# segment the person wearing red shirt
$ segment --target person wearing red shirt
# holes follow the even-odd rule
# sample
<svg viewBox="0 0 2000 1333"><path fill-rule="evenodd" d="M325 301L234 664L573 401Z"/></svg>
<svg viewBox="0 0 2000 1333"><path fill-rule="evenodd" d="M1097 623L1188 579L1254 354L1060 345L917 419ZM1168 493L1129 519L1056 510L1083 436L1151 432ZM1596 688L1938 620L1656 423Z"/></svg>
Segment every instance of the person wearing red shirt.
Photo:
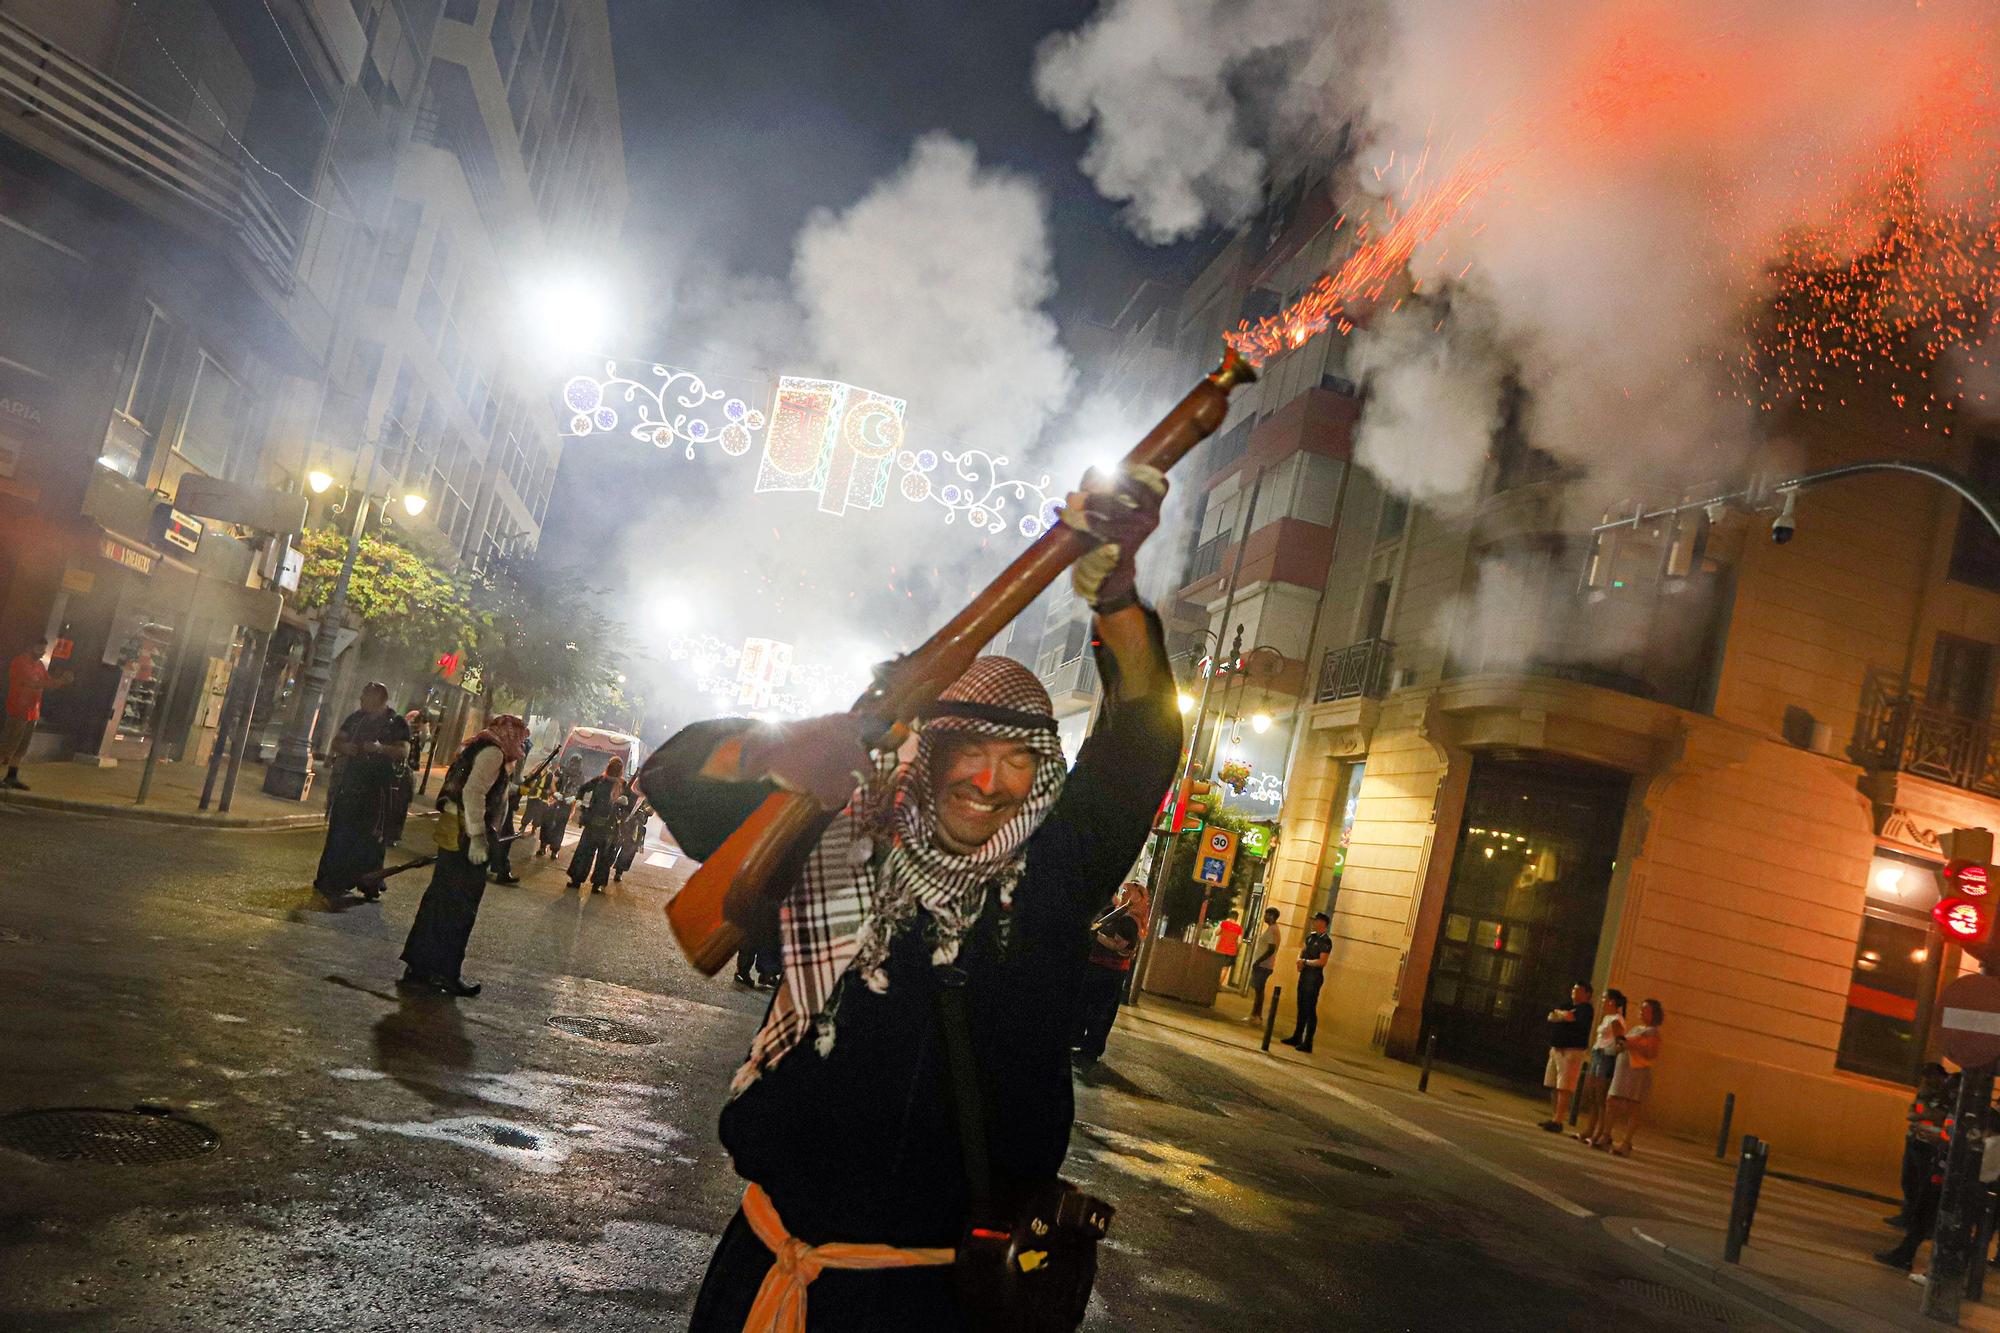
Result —
<svg viewBox="0 0 2000 1333"><path fill-rule="evenodd" d="M0 763L6 767L5 777L0 779L0 787L26 791L29 787L19 778L18 767L23 760L40 714L42 697L46 690L60 687L69 682L69 676L53 677L42 660L49 647L48 639L39 636L11 660L8 669L4 720L0 718Z"/></svg>

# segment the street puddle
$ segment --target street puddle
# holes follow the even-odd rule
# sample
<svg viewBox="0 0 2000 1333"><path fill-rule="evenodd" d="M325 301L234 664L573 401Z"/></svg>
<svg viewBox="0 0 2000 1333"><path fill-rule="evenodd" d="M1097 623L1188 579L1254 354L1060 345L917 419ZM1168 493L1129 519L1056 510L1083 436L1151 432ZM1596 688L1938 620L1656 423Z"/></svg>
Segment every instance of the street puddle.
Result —
<svg viewBox="0 0 2000 1333"><path fill-rule="evenodd" d="M1262 1232L1283 1233L1292 1225L1292 1214L1299 1210L1289 1201L1230 1179L1212 1158L1164 1141L1137 1136L1091 1124L1078 1123L1077 1130L1098 1145L1088 1149L1095 1161L1132 1176L1150 1180L1176 1191L1231 1224Z"/></svg>
<svg viewBox="0 0 2000 1333"><path fill-rule="evenodd" d="M446 1143L473 1150L537 1174L552 1174L559 1171L572 1152L569 1143L538 1128L482 1116L465 1116L432 1121L385 1123L348 1118L345 1122L360 1128L415 1139Z"/></svg>

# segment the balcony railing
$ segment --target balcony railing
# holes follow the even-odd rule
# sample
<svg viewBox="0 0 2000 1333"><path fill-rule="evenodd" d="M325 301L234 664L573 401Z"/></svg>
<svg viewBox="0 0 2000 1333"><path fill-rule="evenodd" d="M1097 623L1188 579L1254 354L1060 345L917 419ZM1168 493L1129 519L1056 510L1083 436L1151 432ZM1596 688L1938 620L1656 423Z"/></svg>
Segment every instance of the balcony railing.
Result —
<svg viewBox="0 0 2000 1333"><path fill-rule="evenodd" d="M1100 678L1094 656L1089 651L1057 667L1042 679L1052 699L1060 704L1067 695L1092 696L1097 692Z"/></svg>
<svg viewBox="0 0 2000 1333"><path fill-rule="evenodd" d="M1379 639L1362 640L1343 649L1331 650L1324 657L1315 696L1315 702L1330 702L1360 697L1379 699L1386 693L1394 650L1394 643Z"/></svg>
<svg viewBox="0 0 2000 1333"><path fill-rule="evenodd" d="M1219 572L1223 555L1230 545L1233 534L1224 532L1198 545L1189 561L1188 572L1183 586L1190 586Z"/></svg>
<svg viewBox="0 0 2000 1333"><path fill-rule="evenodd" d="M1988 795L2000 797L2000 728L1992 719L1967 716L1927 702L1920 691L1910 688L1897 675L1872 670L1865 681L1854 758L1867 769L1900 771Z"/></svg>
<svg viewBox="0 0 2000 1333"><path fill-rule="evenodd" d="M283 291L291 291L298 245L253 174L258 169L240 152L226 153L193 134L186 126L92 66L64 51L13 19L0 14L0 113L18 116L36 130L88 153L121 173L167 193L220 223L241 245L253 263Z"/></svg>

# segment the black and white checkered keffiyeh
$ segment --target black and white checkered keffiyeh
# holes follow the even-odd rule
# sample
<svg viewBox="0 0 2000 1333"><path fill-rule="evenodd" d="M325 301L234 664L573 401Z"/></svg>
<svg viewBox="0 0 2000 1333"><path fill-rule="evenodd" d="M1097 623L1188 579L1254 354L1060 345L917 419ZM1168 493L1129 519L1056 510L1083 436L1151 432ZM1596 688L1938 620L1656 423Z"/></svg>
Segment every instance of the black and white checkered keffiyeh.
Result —
<svg viewBox="0 0 2000 1333"><path fill-rule="evenodd" d="M1067 772L1047 692L1029 669L1005 657L981 657L947 690L920 722L913 758L902 764L894 753L878 756L878 770L833 820L808 857L800 883L779 914L785 979L731 1086L739 1094L812 1032L817 1053L827 1055L835 1040L838 987L849 971L878 994L888 988L885 966L893 939L925 912L935 965L950 964L993 890L1005 912L1024 865L1026 843L1055 805ZM1025 742L1039 760L1028 796L1013 818L981 848L968 856L951 853L935 843L930 766L936 737L956 731Z"/></svg>

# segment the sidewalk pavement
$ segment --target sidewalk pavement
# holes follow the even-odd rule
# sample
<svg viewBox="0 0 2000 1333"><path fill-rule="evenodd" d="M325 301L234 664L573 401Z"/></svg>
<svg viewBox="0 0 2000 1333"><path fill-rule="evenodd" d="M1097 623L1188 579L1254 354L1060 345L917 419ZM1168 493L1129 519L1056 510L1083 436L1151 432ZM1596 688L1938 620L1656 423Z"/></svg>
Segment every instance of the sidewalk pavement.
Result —
<svg viewBox="0 0 2000 1333"><path fill-rule="evenodd" d="M1862 1256L1759 1239L1755 1223L1738 1265L1722 1260L1722 1236L1713 1228L1667 1220L1607 1219L1607 1228L1655 1248L1667 1261L1786 1322L1819 1333L1866 1333L1870 1331L1932 1327L1920 1316L1921 1286L1912 1278ZM1966 1299L1961 1305L1958 1327L2000 1332L2000 1309ZM2000 1273L1988 1272L1988 1298L2000 1283Z"/></svg>
<svg viewBox="0 0 2000 1333"><path fill-rule="evenodd" d="M1922 1290L1907 1276L1874 1262L1866 1251L1796 1239L1797 1231L1756 1222L1738 1265L1724 1263L1722 1227L1692 1221L1629 1217L1605 1219L1610 1232L1796 1328L1859 1333L1867 1330L1929 1327L1918 1314ZM1249 998L1224 992L1211 1010L1147 994L1121 1011L1125 1021L1153 1024L1248 1051L1259 1050L1264 1028L1247 1021ZM1302 1056L1275 1041L1286 1026L1281 1020L1268 1056L1277 1062L1414 1095L1419 1070L1371 1048L1321 1037L1312 1055ZM1467 1111L1466 1100L1477 1100L1483 1116L1503 1121L1518 1119L1524 1132L1546 1115L1547 1102L1530 1091L1440 1065L1433 1069L1428 1089L1444 1109ZM1727 1194L1711 1145L1649 1131L1648 1169L1668 1172ZM1878 1200L1881 1182L1861 1178L1839 1164L1785 1159L1784 1179ZM1965 1301L1959 1326L2000 1333L2000 1308ZM1989 1300L2000 1295L2000 1269L1989 1274ZM1879 1243L1887 1249L1895 1235L1884 1228ZM1918 1264L1928 1262L1928 1246Z"/></svg>
<svg viewBox="0 0 2000 1333"><path fill-rule="evenodd" d="M228 814L216 810L226 770L217 774L215 796L206 812L197 808L206 775L206 763L157 763L145 805L134 804L143 769L142 761L127 761L109 769L64 762L23 764L20 776L31 790L0 789L0 807L47 809L199 827L246 829L278 829L317 826L325 821L323 793L315 788L304 802L282 800L262 793L264 765L245 762L241 767Z"/></svg>
<svg viewBox="0 0 2000 1333"><path fill-rule="evenodd" d="M1282 1007L1268 1056L1284 1064L1302 1065L1339 1077L1371 1082L1400 1091L1415 1092L1419 1074L1418 1065L1389 1057L1378 1049L1321 1034L1311 1055L1301 1055L1278 1040L1289 1034L1292 1014L1288 1004ZM1264 1027L1247 1021L1251 998L1224 991L1210 1009L1144 993L1138 1006L1124 1006L1120 1013L1249 1050L1259 1049ZM1548 1117L1547 1094L1498 1077L1451 1066L1434 1065L1429 1084L1431 1095L1481 1104L1481 1110L1500 1119L1518 1118L1523 1126L1534 1126ZM1774 1145L1773 1176L1874 1199L1892 1207L1898 1201L1884 1193L1885 1183L1844 1163L1803 1159L1785 1152L1782 1144ZM1660 1146L1672 1144L1676 1155L1707 1168L1712 1163L1713 1141L1680 1136L1654 1127L1641 1127L1652 1156Z"/></svg>

